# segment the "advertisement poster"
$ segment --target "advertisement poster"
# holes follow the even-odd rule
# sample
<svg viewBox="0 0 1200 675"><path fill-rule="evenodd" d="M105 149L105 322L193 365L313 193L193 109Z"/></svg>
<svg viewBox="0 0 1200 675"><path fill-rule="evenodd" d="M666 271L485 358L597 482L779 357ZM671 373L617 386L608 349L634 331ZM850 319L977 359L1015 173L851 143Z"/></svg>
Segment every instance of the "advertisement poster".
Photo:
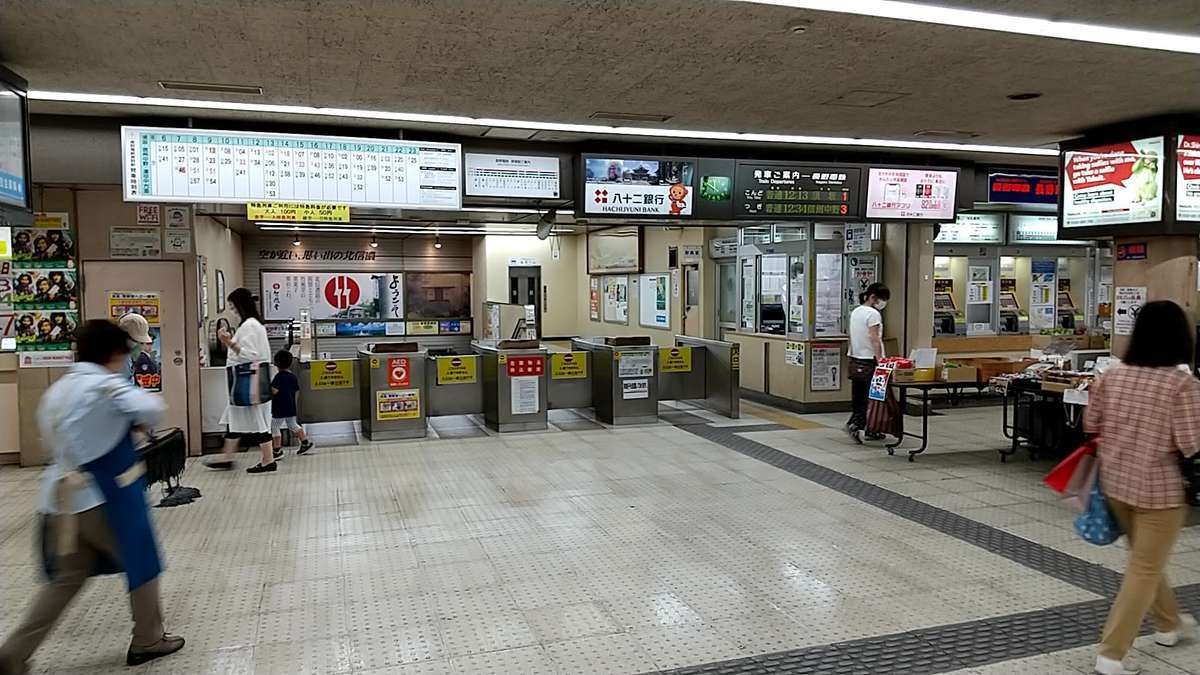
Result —
<svg viewBox="0 0 1200 675"><path fill-rule="evenodd" d="M639 324L645 327L660 328L669 328L670 323L669 312L669 275L661 275L642 275L639 279Z"/></svg>
<svg viewBox="0 0 1200 675"><path fill-rule="evenodd" d="M139 387L147 391L162 392L162 368L161 327L153 326L148 329L152 344L149 348L141 347L133 359L132 368L134 383Z"/></svg>
<svg viewBox="0 0 1200 675"><path fill-rule="evenodd" d="M1127 336L1132 334L1137 315L1141 308L1146 303L1147 287L1115 287L1115 307L1114 334Z"/></svg>
<svg viewBox="0 0 1200 675"><path fill-rule="evenodd" d="M799 342L789 341L785 343L785 364L793 366L805 366L806 348L805 343Z"/></svg>
<svg viewBox="0 0 1200 675"><path fill-rule="evenodd" d="M659 370L662 373L675 372L692 372L692 351L691 347L664 347L659 349Z"/></svg>
<svg viewBox="0 0 1200 675"><path fill-rule="evenodd" d="M605 158L586 155L583 160L585 177L583 200L585 213L597 215L632 216L662 216L673 217L690 216L692 212L695 166L694 162L631 158Z"/></svg>
<svg viewBox="0 0 1200 675"><path fill-rule="evenodd" d="M129 313L136 313L142 315L152 327L160 324L160 294L156 292L110 291L107 295L107 317L114 322Z"/></svg>
<svg viewBox="0 0 1200 675"><path fill-rule="evenodd" d="M887 391L892 373L892 367L877 366L873 374L869 385L868 394L868 399L881 402L886 401Z"/></svg>
<svg viewBox="0 0 1200 675"><path fill-rule="evenodd" d="M73 311L40 311L16 312L16 340L19 351L70 351L72 338L78 322L77 312Z"/></svg>
<svg viewBox="0 0 1200 675"><path fill-rule="evenodd" d="M605 277L604 310L604 321L623 324L628 323L628 277L622 276Z"/></svg>
<svg viewBox="0 0 1200 675"><path fill-rule="evenodd" d="M409 321L407 324L407 334L412 336L431 335L437 335L440 327L438 321Z"/></svg>
<svg viewBox="0 0 1200 675"><path fill-rule="evenodd" d="M622 398L626 400L649 399L649 379L633 379L622 381Z"/></svg>
<svg viewBox="0 0 1200 675"><path fill-rule="evenodd" d="M478 357L472 356L440 356L436 358L437 368L437 384L441 385L448 384L468 384L477 382L477 369Z"/></svg>
<svg viewBox="0 0 1200 675"><path fill-rule="evenodd" d="M418 390L414 389L407 390L381 390L376 392L376 420L381 421L416 419L420 417L420 395Z"/></svg>
<svg viewBox="0 0 1200 675"><path fill-rule="evenodd" d="M1177 220L1200 221L1200 135L1180 135L1178 138L1177 153L1176 202L1176 216Z"/></svg>
<svg viewBox="0 0 1200 675"><path fill-rule="evenodd" d="M11 228L12 243L12 259L15 267L28 268L73 268L76 255L76 246L72 232L65 227L66 217L63 213L61 219L54 219L46 222L64 222L63 228ZM35 224L44 220L35 218Z"/></svg>
<svg viewBox="0 0 1200 675"><path fill-rule="evenodd" d="M154 259L161 258L162 250L161 228L156 227L113 226L110 230L110 257L116 259Z"/></svg>
<svg viewBox="0 0 1200 675"><path fill-rule="evenodd" d="M18 309L78 309L79 289L77 281L77 271L72 268L56 269L33 268L13 270L5 285L10 287L8 302Z"/></svg>
<svg viewBox="0 0 1200 675"><path fill-rule="evenodd" d="M302 309L309 309L312 320L337 319L383 319L380 295L381 281L388 275L365 273L324 272L311 273L263 272L261 276L263 310L265 319L293 319L299 316Z"/></svg>
<svg viewBox="0 0 1200 675"><path fill-rule="evenodd" d="M405 387L411 386L411 360L407 357L394 357L388 358L387 365L387 375L389 388Z"/></svg>
<svg viewBox="0 0 1200 675"><path fill-rule="evenodd" d="M901 220L929 220L954 221L956 192L958 172L927 169L870 168L868 174L867 205L866 217L870 219Z"/></svg>
<svg viewBox="0 0 1200 675"><path fill-rule="evenodd" d="M344 359L342 360L334 360L314 361L310 362L310 389L315 390L349 389L354 387L354 371L357 364L352 360Z"/></svg>
<svg viewBox="0 0 1200 675"><path fill-rule="evenodd" d="M618 363L618 378L643 377L649 377L654 375L653 352L647 351L617 351L614 356Z"/></svg>
<svg viewBox="0 0 1200 675"><path fill-rule="evenodd" d="M539 400L540 377L527 375L523 376L510 377L511 414L516 415L537 413L539 409Z"/></svg>
<svg viewBox="0 0 1200 675"><path fill-rule="evenodd" d="M809 359L810 388L814 391L836 391L841 389L841 373L840 369L841 353L841 345L837 343L812 343L810 348Z"/></svg>
<svg viewBox="0 0 1200 675"><path fill-rule="evenodd" d="M878 256L870 255L868 256L851 256L847 258L846 262L850 269L850 287L846 289L846 296L848 304L853 307L859 304L858 299L860 294L866 291L872 283L878 282Z"/></svg>
<svg viewBox="0 0 1200 675"><path fill-rule="evenodd" d="M1164 151L1164 137L1151 138L1067 152L1064 158L1065 183L1063 187L1062 208L1064 227L1115 225L1159 221L1162 216L1163 171L1160 166Z"/></svg>
<svg viewBox="0 0 1200 675"><path fill-rule="evenodd" d="M601 317L601 291L600 287L601 281L600 277L594 276L589 276L589 315L591 321L600 321Z"/></svg>
<svg viewBox="0 0 1200 675"><path fill-rule="evenodd" d="M386 335L387 323L380 321L341 321L333 325L334 329L334 335L341 337L363 337L382 336Z"/></svg>
<svg viewBox="0 0 1200 675"><path fill-rule="evenodd" d="M569 353L551 353L551 379L578 379L587 378L587 352L571 352Z"/></svg>

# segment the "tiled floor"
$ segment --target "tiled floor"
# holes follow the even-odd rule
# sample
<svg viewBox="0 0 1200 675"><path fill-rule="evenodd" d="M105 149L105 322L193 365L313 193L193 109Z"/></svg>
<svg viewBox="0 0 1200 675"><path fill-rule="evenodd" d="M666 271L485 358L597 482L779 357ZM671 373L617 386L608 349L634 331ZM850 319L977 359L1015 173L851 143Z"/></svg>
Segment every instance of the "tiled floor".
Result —
<svg viewBox="0 0 1200 675"><path fill-rule="evenodd" d="M210 473L194 465L184 477L206 495L194 505L154 511L170 568L162 582L169 628L189 638L185 652L138 669L121 667L128 620L121 579L99 579L87 589L38 655L36 672L221 673L637 673L821 647L1102 599L1099 595L1006 558L671 425L321 447L312 456L288 458L278 474ZM806 416L793 426L776 414L733 421L702 411L690 411L722 433L756 442L1119 572L1124 551L1081 545L1070 531L1070 516L1038 482L1049 465L1019 457L1001 465L992 449L1004 445L997 409L950 410L930 421L935 443L913 464L874 447L853 445L839 430L843 415ZM37 471L4 468L0 481L0 633L10 630L35 588L31 526ZM965 669L962 673L1070 673L1090 670L1091 646ZM1165 649L1138 643L1148 673L1200 672L1200 646ZM1174 584L1200 583L1200 533L1186 531L1171 569ZM892 672L937 672L931 661L918 659Z"/></svg>

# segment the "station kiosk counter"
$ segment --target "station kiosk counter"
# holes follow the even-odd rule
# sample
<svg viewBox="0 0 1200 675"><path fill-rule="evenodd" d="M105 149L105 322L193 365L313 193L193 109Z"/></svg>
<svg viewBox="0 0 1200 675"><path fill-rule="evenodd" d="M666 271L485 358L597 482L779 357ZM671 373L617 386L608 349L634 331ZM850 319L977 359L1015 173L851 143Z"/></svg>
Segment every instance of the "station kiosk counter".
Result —
<svg viewBox="0 0 1200 675"><path fill-rule="evenodd" d="M488 427L500 432L547 430L548 391L546 374L547 350L535 340L477 340L472 343L472 349L479 356L482 373L482 392L484 420Z"/></svg>

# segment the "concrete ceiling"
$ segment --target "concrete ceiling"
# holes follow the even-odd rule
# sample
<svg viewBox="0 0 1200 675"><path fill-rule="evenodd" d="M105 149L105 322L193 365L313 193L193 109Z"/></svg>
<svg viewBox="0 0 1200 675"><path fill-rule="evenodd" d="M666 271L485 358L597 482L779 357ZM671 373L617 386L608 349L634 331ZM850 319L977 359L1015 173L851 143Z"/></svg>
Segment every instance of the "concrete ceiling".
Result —
<svg viewBox="0 0 1200 675"><path fill-rule="evenodd" d="M1054 143L1090 127L1156 114L1197 111L1200 57L715 0L339 0L92 0L0 0L0 61L28 79L33 89L343 107L580 123L621 124L589 118L597 111L670 115L664 127L906 139L924 130L968 132L970 142L1035 146ZM1149 3L1124 0L946 0L955 6L1186 33L1200 33L1198 0ZM162 91L159 79L263 86L264 96L228 96ZM96 108L36 103L35 112L95 112ZM839 99L890 98L895 100L871 107L839 106ZM1014 104L1005 95L1040 91L1039 100ZM809 22L802 35L789 30L797 22ZM539 135L541 140L570 140L565 136Z"/></svg>

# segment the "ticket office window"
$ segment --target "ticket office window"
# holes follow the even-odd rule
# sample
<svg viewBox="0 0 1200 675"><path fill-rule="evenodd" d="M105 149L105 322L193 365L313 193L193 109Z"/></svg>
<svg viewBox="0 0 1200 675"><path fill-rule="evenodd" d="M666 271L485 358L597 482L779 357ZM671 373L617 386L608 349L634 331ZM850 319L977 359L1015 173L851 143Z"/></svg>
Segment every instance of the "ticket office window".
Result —
<svg viewBox="0 0 1200 675"><path fill-rule="evenodd" d="M761 270L759 286L758 305L759 316L758 331L766 334L785 335L787 330L789 279L789 257L785 255L762 255L760 259Z"/></svg>

